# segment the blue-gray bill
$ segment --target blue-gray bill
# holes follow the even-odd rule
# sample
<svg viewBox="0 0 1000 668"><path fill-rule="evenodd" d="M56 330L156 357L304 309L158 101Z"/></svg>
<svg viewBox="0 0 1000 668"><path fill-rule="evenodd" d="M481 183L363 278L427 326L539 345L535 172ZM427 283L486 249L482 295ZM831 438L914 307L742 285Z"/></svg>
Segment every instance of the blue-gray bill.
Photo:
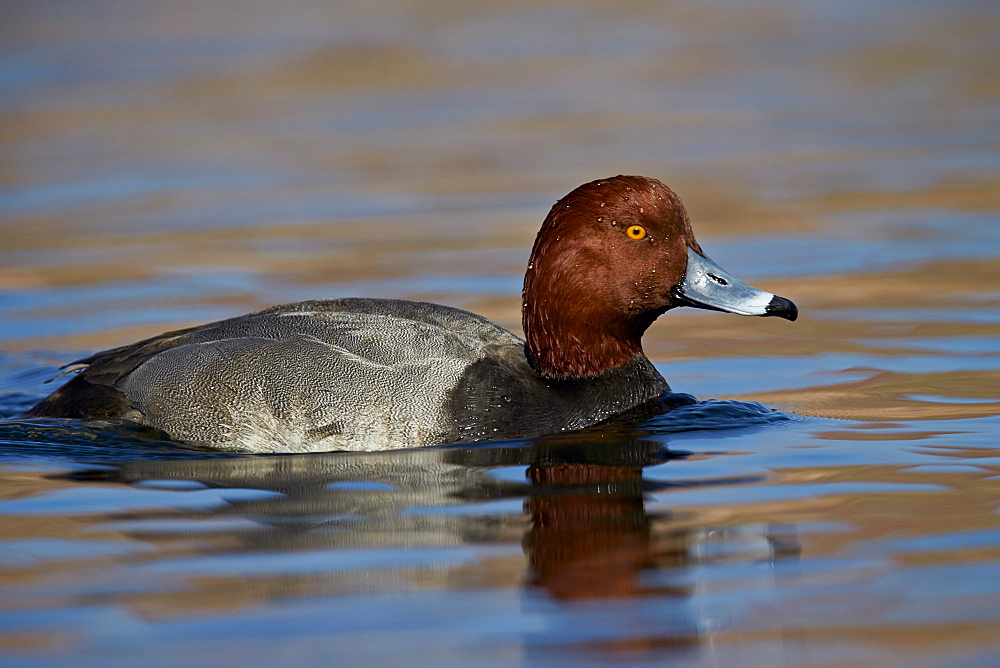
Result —
<svg viewBox="0 0 1000 668"><path fill-rule="evenodd" d="M727 272L712 260L689 248L687 266L684 278L673 290L674 297L681 305L751 316L775 316L794 321L798 314L797 307L789 300L750 286Z"/></svg>

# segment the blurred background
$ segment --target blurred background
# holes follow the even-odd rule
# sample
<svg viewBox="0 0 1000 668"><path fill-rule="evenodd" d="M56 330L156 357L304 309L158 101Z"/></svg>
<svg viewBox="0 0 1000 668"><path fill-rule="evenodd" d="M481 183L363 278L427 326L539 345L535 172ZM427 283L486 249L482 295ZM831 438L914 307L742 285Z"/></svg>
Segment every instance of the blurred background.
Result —
<svg viewBox="0 0 1000 668"><path fill-rule="evenodd" d="M769 321L728 321L686 312L708 336L767 337L786 352L815 336L810 321L836 307L869 309L937 299L943 275L983 274L996 285L998 153L998 6L983 2L824 2L794 1L458 3L448 1L288 2L4 2L0 24L0 280L4 311L1 350L85 350L282 301L354 295L431 299L483 312L518 331L518 290L533 235L552 202L582 182L623 172L653 176L672 186L687 203L698 237L714 258L738 276L799 302L805 318L792 329ZM651 331L651 355L695 353L669 345L672 335L663 323ZM912 264L943 256L962 263L947 267Z"/></svg>
<svg viewBox="0 0 1000 668"><path fill-rule="evenodd" d="M1000 3L974 0L723 0L517 1L4 0L0 5L0 416L14 416L49 391L56 367L89 351L282 302L351 295L423 299L474 310L520 333L520 285L534 235L552 203L582 182L626 172L659 178L680 193L705 251L736 276L799 304L797 323L681 309L653 324L643 345L674 388L705 399L752 400L786 411L784 426L656 422L636 436L600 435L629 456L591 472L591 496L547 495L528 443L492 460L483 453L241 459L158 464L143 458L196 456L77 425L62 431L24 422L0 426L0 654L150 665L176 660L248 662L337 655L361 662L546 664L566 656L703 665L996 665L1000 548L996 495L1000 455ZM631 485L618 502L605 495L608 476ZM87 461L136 460L85 471ZM662 445L681 454L663 463Z"/></svg>

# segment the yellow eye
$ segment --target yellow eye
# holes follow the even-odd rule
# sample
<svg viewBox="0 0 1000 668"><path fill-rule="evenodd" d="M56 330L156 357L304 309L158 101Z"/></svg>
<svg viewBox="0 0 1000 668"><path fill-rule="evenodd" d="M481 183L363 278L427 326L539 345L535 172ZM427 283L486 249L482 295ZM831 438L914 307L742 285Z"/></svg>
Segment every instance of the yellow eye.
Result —
<svg viewBox="0 0 1000 668"><path fill-rule="evenodd" d="M639 240L644 239L647 235L647 231L643 226L639 225L633 225L626 228L626 233L628 237L635 240Z"/></svg>

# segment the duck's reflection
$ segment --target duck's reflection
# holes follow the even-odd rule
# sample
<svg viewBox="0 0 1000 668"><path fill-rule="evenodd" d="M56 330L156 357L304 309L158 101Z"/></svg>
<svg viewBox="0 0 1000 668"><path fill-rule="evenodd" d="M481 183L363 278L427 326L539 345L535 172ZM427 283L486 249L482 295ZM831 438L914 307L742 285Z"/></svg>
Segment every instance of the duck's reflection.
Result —
<svg viewBox="0 0 1000 668"><path fill-rule="evenodd" d="M636 573L656 563L651 548L651 520L644 508L641 464L617 465L613 462L601 464L574 460L579 452L562 444L561 448L536 447L537 460L527 467L527 476L534 487L524 506L531 518L531 525L524 538L523 544L534 573L533 582L542 586L554 597L566 600L629 596L637 594Z"/></svg>
<svg viewBox="0 0 1000 668"><path fill-rule="evenodd" d="M231 554L268 552L277 556L307 550L358 550L463 546L520 546L529 565L511 569L506 581L493 565L478 564L480 573L453 579L442 579L438 586L521 586L561 601L652 596L675 598L689 595L692 582L674 586L669 578L647 576L655 571L681 567L705 559L707 535L717 542L728 529L698 526L665 513L650 513L645 495L670 488L671 483L644 479L643 469L685 457L667 449L659 436L632 429L610 430L606 427L597 432L458 448L443 447L391 452L277 456L175 461L131 461L72 474L75 479L172 488L180 481L196 481L207 488L248 488L279 492L262 498L225 501L224 505L196 510L161 509L112 518L130 536L155 544L190 537L183 528L187 519L193 536L199 521L239 518L241 528L219 529L202 555L222 559ZM285 579L282 591L260 591L261 597L318 595L345 591L343 584L317 582L315 572L300 587ZM763 547L750 558L773 558L778 545L765 526L756 538ZM369 582L387 567L383 559L368 577ZM400 556L400 569L412 567ZM693 619L683 633L699 626ZM389 586L402 587L397 576ZM258 530L245 530L250 521Z"/></svg>

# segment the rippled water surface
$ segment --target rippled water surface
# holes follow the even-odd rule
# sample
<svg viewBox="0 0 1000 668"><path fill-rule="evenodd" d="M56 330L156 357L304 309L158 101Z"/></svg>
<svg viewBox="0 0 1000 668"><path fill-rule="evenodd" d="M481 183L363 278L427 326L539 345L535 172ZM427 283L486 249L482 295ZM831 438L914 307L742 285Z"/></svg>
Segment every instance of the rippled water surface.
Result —
<svg viewBox="0 0 1000 668"><path fill-rule="evenodd" d="M118 665L222 664L515 665L561 664L994 666L1000 663L1000 98L996 75L1000 10L981 2L520 2L94 2L5 2L0 9L0 414L0 483L0 663ZM537 227L552 202L582 182L623 172L659 177L684 197L701 245L727 270L799 304L797 323L678 309L649 330L644 347L675 389L703 401L654 419L535 439L398 452L239 457L186 448L129 426L15 418L50 389L58 366L95 349L285 301L353 295L424 299L475 310L518 332L520 277Z"/></svg>

